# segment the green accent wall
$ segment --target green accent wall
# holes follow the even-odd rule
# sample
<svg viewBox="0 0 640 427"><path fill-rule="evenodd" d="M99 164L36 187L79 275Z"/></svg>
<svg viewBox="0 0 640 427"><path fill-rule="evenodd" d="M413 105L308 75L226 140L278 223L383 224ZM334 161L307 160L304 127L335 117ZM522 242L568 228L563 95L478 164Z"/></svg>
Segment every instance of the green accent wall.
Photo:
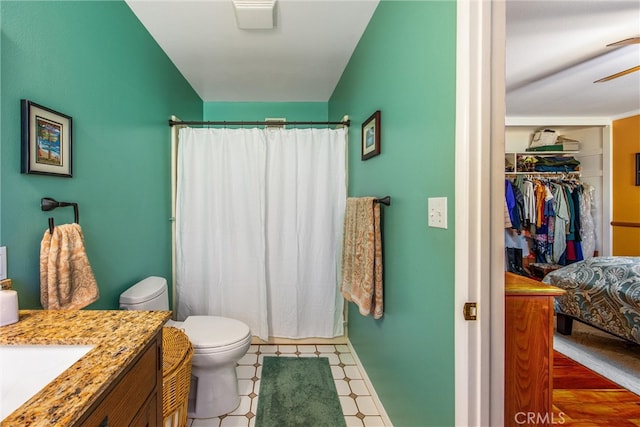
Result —
<svg viewBox="0 0 640 427"><path fill-rule="evenodd" d="M39 291L39 259L40 243L50 215L59 224L73 222L73 210L69 207L47 212L40 211L40 198L47 197L78 203L87 252L100 289L100 299L88 307L92 309L116 309L120 292L135 282L149 275L159 275L171 279L170 130L167 121L172 114L200 121L202 117L202 101L123 1L26 1L2 1L1 6L1 105L0 188L1 192L0 243L8 248L8 272L18 293L20 308L40 308ZM20 174L20 101L27 99L73 117L73 178Z"/></svg>
<svg viewBox="0 0 640 427"><path fill-rule="evenodd" d="M263 121L267 118L285 118L289 121L328 121L328 107L327 102L205 102L203 109L204 120L209 121Z"/></svg>
<svg viewBox="0 0 640 427"><path fill-rule="evenodd" d="M173 114L185 120L262 120L266 117L285 117L291 121L351 119L349 157L349 195L392 196L392 205L384 208L385 314L381 320L360 316L355 306L349 306L349 337L393 423L399 427L454 426L454 198L456 1L381 1L329 102L298 103L202 102L123 1L1 1L0 126L0 244L8 247L8 272L19 294L20 308L39 308L39 245L50 215L59 224L73 221L71 207L42 213L39 200L46 196L78 203L88 253L102 296L90 309L117 309L119 294L134 282L152 274L171 277L170 190L170 135L166 120ZM73 179L20 174L20 101L22 97L72 116L74 123ZM377 109L382 111L382 154L364 162L360 160L360 125ZM427 228L427 197L448 197L448 229Z"/></svg>
<svg viewBox="0 0 640 427"><path fill-rule="evenodd" d="M329 120L335 120L348 113L351 119L349 154L349 196L391 196L391 206L384 208L384 317L379 320L361 316L356 306L349 303L349 337L393 424L399 427L454 426L454 238L455 100L456 4L452 1L383 1L378 6L329 102ZM381 111L381 155L361 162L361 124L377 110ZM427 228L427 197L448 197L448 229Z"/></svg>

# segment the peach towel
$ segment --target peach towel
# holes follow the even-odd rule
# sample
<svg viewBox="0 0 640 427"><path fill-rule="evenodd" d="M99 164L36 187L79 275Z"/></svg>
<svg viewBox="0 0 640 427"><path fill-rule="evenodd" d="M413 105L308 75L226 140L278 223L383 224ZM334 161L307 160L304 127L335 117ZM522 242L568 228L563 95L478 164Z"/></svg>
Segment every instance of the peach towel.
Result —
<svg viewBox="0 0 640 427"><path fill-rule="evenodd" d="M382 247L380 224L380 208L373 197L347 198L344 224L342 262L342 281L341 290L344 297L358 306L361 315L366 316L372 314L375 319L381 318L383 314L383 280Z"/></svg>
<svg viewBox="0 0 640 427"><path fill-rule="evenodd" d="M81 227L77 224L64 224L55 227L52 235L47 228L44 234L41 244L40 261L40 295L41 303L44 309L80 309L90 304L98 299L99 295L97 284L86 254Z"/></svg>

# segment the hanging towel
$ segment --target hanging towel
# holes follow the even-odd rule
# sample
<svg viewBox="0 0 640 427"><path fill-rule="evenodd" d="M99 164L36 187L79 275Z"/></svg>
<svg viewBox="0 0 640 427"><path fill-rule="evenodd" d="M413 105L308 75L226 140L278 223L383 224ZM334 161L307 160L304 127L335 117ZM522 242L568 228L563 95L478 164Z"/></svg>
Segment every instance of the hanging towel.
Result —
<svg viewBox="0 0 640 427"><path fill-rule="evenodd" d="M41 243L40 264L40 280L41 286L40 291L41 303L44 309L80 309L97 300L99 296L97 284L86 254L81 227L77 224L65 224L54 227L52 234L46 229Z"/></svg>
<svg viewBox="0 0 640 427"><path fill-rule="evenodd" d="M366 316L372 314L375 319L381 318L383 314L383 281L382 246L380 224L380 208L373 197L347 198L344 225L342 259L342 281L341 290L344 297L358 306L361 315Z"/></svg>

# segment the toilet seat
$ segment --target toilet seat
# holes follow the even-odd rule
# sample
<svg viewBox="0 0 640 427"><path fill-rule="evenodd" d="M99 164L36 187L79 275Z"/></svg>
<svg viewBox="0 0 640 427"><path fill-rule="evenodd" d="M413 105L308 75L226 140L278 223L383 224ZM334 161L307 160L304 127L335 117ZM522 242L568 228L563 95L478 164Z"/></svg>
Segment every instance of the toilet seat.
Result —
<svg viewBox="0 0 640 427"><path fill-rule="evenodd" d="M233 319L215 316L189 316L181 325L192 344L194 348L194 354L208 354L222 352L244 345L251 339L251 333L249 327L243 322Z"/></svg>
<svg viewBox="0 0 640 427"><path fill-rule="evenodd" d="M196 348L194 345L194 357L198 355L210 355L232 351L236 349L246 346L247 350L251 341L251 336L247 336L246 338L242 340L226 346L210 347L200 347Z"/></svg>

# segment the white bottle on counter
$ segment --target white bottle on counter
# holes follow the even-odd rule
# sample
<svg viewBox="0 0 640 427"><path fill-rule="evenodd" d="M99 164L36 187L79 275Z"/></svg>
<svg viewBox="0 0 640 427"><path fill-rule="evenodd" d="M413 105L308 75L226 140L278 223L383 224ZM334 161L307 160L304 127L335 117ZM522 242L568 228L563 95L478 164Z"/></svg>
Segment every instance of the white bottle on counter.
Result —
<svg viewBox="0 0 640 427"><path fill-rule="evenodd" d="M16 290L0 290L0 326L12 324L18 321L18 298Z"/></svg>

